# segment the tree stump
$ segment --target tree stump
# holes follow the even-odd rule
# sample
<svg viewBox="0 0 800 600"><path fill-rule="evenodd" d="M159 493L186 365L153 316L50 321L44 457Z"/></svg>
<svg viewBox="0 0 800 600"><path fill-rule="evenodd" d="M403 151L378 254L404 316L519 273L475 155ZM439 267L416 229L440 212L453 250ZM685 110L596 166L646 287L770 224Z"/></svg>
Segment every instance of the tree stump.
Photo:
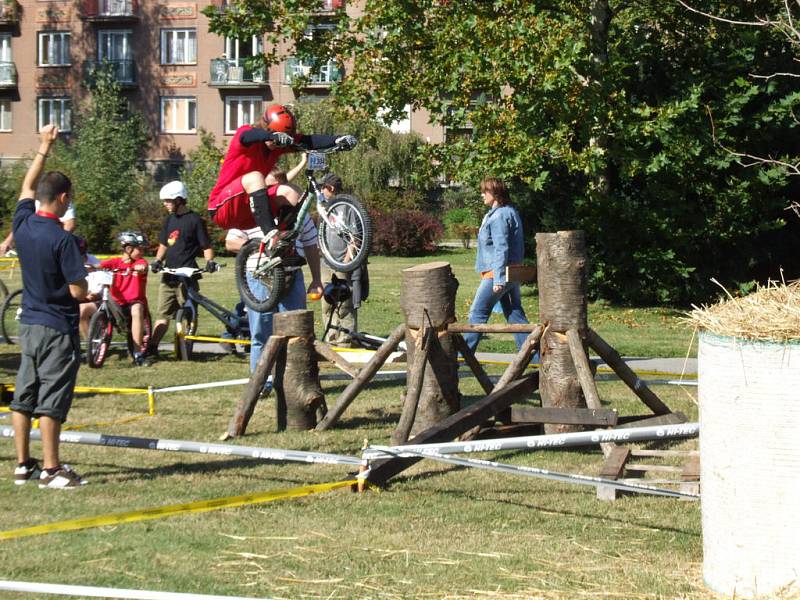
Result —
<svg viewBox="0 0 800 600"><path fill-rule="evenodd" d="M451 335L447 333L447 325L455 321L455 299L458 283L448 262L433 262L415 266L402 271L402 279L400 305L405 317L407 358L408 365L413 365L415 352L419 351L418 339L426 328L432 327L437 334L429 336L430 344L412 433L428 429L460 409L460 394L458 390L458 374L457 351Z"/></svg>
<svg viewBox="0 0 800 600"><path fill-rule="evenodd" d="M587 257L584 231L561 231L556 233L540 233L536 234L540 322L547 325L541 344L540 393L543 407L572 408L586 408L586 403L566 335L567 330L576 330L583 340L588 328L586 291L587 269ZM545 433L559 433L581 430L580 426L551 424L545 426Z"/></svg>
<svg viewBox="0 0 800 600"><path fill-rule="evenodd" d="M314 343L314 321L313 310L296 310L287 312L275 313L273 320L273 334L288 337L286 352L281 354L276 365L274 388L277 396L278 430L304 430L313 429L317 422L317 408L323 405L325 400L319 381L319 370Z"/></svg>

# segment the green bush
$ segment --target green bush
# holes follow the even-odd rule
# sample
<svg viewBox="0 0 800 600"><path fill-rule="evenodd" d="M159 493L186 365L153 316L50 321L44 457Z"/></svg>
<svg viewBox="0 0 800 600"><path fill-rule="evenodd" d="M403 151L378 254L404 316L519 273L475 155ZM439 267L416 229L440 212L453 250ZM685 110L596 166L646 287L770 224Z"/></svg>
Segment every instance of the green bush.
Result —
<svg viewBox="0 0 800 600"><path fill-rule="evenodd" d="M365 206L372 209L387 213L400 210L424 210L426 203L426 198L420 191L410 190L406 191L395 189L381 189L373 192L363 198Z"/></svg>
<svg viewBox="0 0 800 600"><path fill-rule="evenodd" d="M464 248L469 248L471 240L477 233L480 223L472 210L468 208L453 208L444 213L442 220L448 236L453 237L460 240Z"/></svg>

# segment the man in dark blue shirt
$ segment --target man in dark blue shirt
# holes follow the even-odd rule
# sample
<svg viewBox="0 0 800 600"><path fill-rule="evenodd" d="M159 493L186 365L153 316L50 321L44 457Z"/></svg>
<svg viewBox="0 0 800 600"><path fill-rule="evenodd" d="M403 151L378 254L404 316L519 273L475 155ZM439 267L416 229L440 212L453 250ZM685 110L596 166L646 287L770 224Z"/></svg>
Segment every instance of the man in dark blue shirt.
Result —
<svg viewBox="0 0 800 600"><path fill-rule="evenodd" d="M19 333L21 361L16 381L14 399L11 405L18 465L15 470L15 483L19 485L35 480L44 488L75 488L86 482L67 465L61 463L59 453L60 430L70 408L80 360L80 342L78 334L79 311L78 304L87 294L86 271L76 238L62 228L60 221L71 201L72 187L68 176L56 171L49 172L39 181L47 155L58 134L58 128L48 124L40 130L40 146L25 176L13 221L13 229L20 261L24 288ZM39 417L43 454L43 470L30 455L30 429L32 416ZM40 210L35 210L34 195L40 202Z"/></svg>

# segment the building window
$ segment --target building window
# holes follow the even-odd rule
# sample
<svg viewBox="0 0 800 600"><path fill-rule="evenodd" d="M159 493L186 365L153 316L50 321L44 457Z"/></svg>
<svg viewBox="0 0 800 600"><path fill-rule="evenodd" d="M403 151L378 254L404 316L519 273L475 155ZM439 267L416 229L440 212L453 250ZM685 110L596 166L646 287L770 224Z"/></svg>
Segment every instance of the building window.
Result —
<svg viewBox="0 0 800 600"><path fill-rule="evenodd" d="M196 133L196 98L192 97L161 97L161 133Z"/></svg>
<svg viewBox="0 0 800 600"><path fill-rule="evenodd" d="M4 132L8 132L12 131L12 124L11 99L0 99L0 131Z"/></svg>
<svg viewBox="0 0 800 600"><path fill-rule="evenodd" d="M71 64L70 47L71 34L68 32L40 32L38 35L38 66L68 66Z"/></svg>
<svg viewBox="0 0 800 600"><path fill-rule="evenodd" d="M41 130L46 124L54 124L63 132L69 132L71 129L71 98L39 98L38 103L38 129Z"/></svg>
<svg viewBox="0 0 800 600"><path fill-rule="evenodd" d="M234 134L239 127L246 124L255 123L261 115L262 109L262 97L232 97L225 98L225 134Z"/></svg>
<svg viewBox="0 0 800 600"><path fill-rule="evenodd" d="M0 62L12 62L11 39L11 34L0 34Z"/></svg>
<svg viewBox="0 0 800 600"><path fill-rule="evenodd" d="M161 29L161 63L166 65L179 64L196 64L197 45L195 29Z"/></svg>

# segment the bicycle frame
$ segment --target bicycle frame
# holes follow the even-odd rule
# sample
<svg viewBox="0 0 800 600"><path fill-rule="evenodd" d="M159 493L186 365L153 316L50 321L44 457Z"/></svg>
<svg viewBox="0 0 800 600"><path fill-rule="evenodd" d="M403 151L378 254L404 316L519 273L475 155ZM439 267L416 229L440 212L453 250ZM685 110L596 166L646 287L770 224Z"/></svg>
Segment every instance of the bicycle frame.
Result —
<svg viewBox="0 0 800 600"><path fill-rule="evenodd" d="M184 306L189 306L196 314L198 306L201 306L215 318L220 321L229 333L237 337L241 334L249 333L249 324L246 316L241 317L200 293L199 289L195 286L188 284L193 274L203 272L198 269L193 269L191 274L187 273L175 272L179 269L164 269L163 272L176 276L181 280L181 284L185 292L186 301L184 302Z"/></svg>

